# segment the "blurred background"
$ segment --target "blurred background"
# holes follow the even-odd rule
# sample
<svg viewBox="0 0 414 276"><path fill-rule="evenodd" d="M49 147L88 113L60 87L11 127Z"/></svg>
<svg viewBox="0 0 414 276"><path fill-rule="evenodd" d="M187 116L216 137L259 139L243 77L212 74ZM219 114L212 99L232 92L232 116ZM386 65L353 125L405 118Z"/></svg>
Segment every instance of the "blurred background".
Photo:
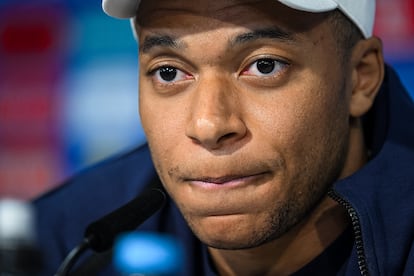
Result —
<svg viewBox="0 0 414 276"><path fill-rule="evenodd" d="M0 0L0 197L12 197L22 199L30 199L58 185L65 179L85 167L114 154L128 151L145 141L138 117L137 96L137 45L131 34L128 20L118 20L107 17L101 10L101 0L86 1L82 0L28 0L24 1ZM395 67L410 92L414 97L414 0L377 0L377 19L375 33L383 38L387 62Z"/></svg>

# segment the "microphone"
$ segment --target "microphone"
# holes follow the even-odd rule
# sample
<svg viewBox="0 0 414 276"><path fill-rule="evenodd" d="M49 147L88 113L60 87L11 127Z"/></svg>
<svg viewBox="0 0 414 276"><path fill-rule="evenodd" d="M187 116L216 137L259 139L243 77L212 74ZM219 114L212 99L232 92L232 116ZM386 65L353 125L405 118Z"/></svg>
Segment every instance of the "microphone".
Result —
<svg viewBox="0 0 414 276"><path fill-rule="evenodd" d="M98 220L93 222L86 228L83 241L69 253L59 268L55 276L67 275L67 274L80 255L89 248L97 252L103 252L112 248L115 239L120 233L134 230L136 228L162 207L165 201L166 197L165 193L159 189L154 188L144 192L126 204Z"/></svg>
<svg viewBox="0 0 414 276"><path fill-rule="evenodd" d="M33 208L28 202L10 198L0 200L0 275L34 275L39 271L41 264L40 252L36 244L35 215Z"/></svg>
<svg viewBox="0 0 414 276"><path fill-rule="evenodd" d="M159 189L150 189L120 208L98 220L92 223L87 227L84 235L86 239L88 239L91 249L97 252L102 252L111 248L117 235L123 232L131 231L135 229L159 209L162 207L166 197L164 193Z"/></svg>

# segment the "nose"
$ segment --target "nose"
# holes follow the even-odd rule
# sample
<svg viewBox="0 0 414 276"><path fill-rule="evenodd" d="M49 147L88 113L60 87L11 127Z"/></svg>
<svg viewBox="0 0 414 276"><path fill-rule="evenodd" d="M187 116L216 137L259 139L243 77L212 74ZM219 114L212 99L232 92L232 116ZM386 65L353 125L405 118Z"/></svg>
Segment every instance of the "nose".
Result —
<svg viewBox="0 0 414 276"><path fill-rule="evenodd" d="M190 110L190 117L186 129L186 135L196 143L201 145L206 148L212 150L221 148L235 143L245 137L247 132L247 128L242 118L242 108L239 102L239 96L235 90L231 88L231 83L223 78L217 77L211 77L211 78L200 81L193 95Z"/></svg>

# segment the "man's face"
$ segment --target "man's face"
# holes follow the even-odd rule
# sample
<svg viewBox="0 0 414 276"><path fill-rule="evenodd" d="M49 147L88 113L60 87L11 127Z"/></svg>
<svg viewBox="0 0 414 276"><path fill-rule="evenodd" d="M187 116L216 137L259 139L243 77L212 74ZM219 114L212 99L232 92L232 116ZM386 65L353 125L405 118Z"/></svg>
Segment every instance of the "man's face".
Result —
<svg viewBox="0 0 414 276"><path fill-rule="evenodd" d="M213 1L161 0L142 2L139 13L140 73L140 114L157 171L165 187L180 209L192 229L201 240L212 247L234 249L254 247L281 236L304 218L326 193L328 188L343 172L348 149L349 105L349 74L340 58L325 14L308 14L292 10L273 0L263 1Z"/></svg>

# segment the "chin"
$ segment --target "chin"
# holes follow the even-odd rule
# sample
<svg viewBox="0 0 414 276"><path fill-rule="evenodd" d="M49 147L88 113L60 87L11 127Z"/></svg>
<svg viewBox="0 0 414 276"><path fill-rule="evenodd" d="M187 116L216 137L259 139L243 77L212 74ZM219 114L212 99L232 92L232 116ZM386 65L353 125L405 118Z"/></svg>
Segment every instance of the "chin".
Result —
<svg viewBox="0 0 414 276"><path fill-rule="evenodd" d="M229 250L237 250L253 248L261 245L273 239L275 235L271 224L261 223L257 219L251 218L249 221L249 216L243 215L231 215L233 216L213 217L204 218L198 221L188 220L190 226L197 237L206 245L213 248Z"/></svg>
<svg viewBox="0 0 414 276"><path fill-rule="evenodd" d="M201 237L200 240L205 244L210 247L218 249L227 250L241 250L255 248L260 246L274 239L273 238L272 235L264 234L258 234L253 231L245 235L222 236L221 237L211 236Z"/></svg>

